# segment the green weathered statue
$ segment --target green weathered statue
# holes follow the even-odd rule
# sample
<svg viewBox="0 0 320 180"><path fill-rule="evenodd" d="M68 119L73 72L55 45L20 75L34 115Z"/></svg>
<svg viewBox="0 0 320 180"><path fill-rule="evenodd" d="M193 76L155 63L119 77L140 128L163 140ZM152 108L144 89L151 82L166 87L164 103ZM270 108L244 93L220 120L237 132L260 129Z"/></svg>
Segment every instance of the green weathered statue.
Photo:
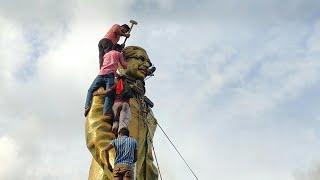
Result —
<svg viewBox="0 0 320 180"><path fill-rule="evenodd" d="M158 172L153 162L152 147L152 141L157 124L149 105L146 100L145 93L144 79L146 78L149 69L152 65L145 50L143 48L135 46L128 46L123 50L123 54L128 62L128 67L124 72L126 75L128 81L134 92L134 98L130 98L131 118L129 125L130 136L136 139L138 143L137 160L135 170L135 175L137 180L158 180ZM112 117L108 116L103 116L102 112L104 100L103 96L95 96L93 99L91 108L86 120L86 140L87 146L93 157L89 174L89 180L112 180L112 172L108 171L105 148L115 137L111 130L112 124ZM111 163L113 163L115 155L112 150L108 156Z"/></svg>

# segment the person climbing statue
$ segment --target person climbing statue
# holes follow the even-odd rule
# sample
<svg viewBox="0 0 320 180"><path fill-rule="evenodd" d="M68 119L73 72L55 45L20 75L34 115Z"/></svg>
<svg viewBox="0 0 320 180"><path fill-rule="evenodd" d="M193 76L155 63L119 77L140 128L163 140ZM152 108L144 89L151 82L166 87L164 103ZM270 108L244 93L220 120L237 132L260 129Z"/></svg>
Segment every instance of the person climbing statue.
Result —
<svg viewBox="0 0 320 180"><path fill-rule="evenodd" d="M116 134L123 128L128 128L129 123L131 116L130 106L129 101L133 96L133 93L130 86L127 82L125 76L119 76L115 88L115 100L112 109L115 117L113 122L112 131Z"/></svg>
<svg viewBox="0 0 320 180"><path fill-rule="evenodd" d="M119 136L115 139L111 141L111 143L107 146L105 151L107 159L108 167L111 172L113 172L113 176L114 180L133 180L134 174L134 165L137 160L137 142L134 138L130 137L129 136L129 130L126 128L121 128L119 132ZM113 170L109 160L109 151L113 148L114 148L116 152L116 156L114 166Z"/></svg>
<svg viewBox="0 0 320 180"><path fill-rule="evenodd" d="M103 58L104 54L112 50L113 46L116 45L120 38L120 36L129 37L130 37L130 32L129 34L130 27L126 24L121 25L121 26L117 24L114 24L108 31L103 38L99 41L98 45L99 53L99 67L101 68L103 64ZM121 48L124 48L124 45L122 45L123 47Z"/></svg>
<svg viewBox="0 0 320 180"><path fill-rule="evenodd" d="M84 115L87 116L87 115L90 110L93 96L93 92L99 88L99 87L103 87L106 89L111 88L114 84L115 72L116 74L116 72L120 63L123 68L127 68L127 63L124 58L121 52L122 48L122 46L118 44L116 44L113 48L113 50L105 54L103 58L103 64L100 70L99 74L92 83L89 89L88 90L87 96L85 104L85 111ZM108 93L105 97L103 109L103 115L111 115L112 117L112 107L114 99L114 93Z"/></svg>
<svg viewBox="0 0 320 180"><path fill-rule="evenodd" d="M146 89L145 81L147 76L151 74L155 71L153 69L151 72L152 64L146 50L138 46L127 46L121 51L128 64L127 68L123 72L128 83L130 85L134 95L134 97L129 100L131 115L130 122L128 128L130 132L130 136L137 140L137 159L135 166L134 175L137 180L159 180L159 174L157 168L154 163L155 159L153 155L153 147L152 143L154 139L154 135L157 127L157 120L154 115L151 108L154 104L150 100L147 102L145 97ZM85 127L85 138L87 147L92 156L92 160L89 171L88 180L109 180L113 179L113 174L108 168L108 159L111 163L115 161L116 153L115 151L109 151L109 157L106 157L105 149L115 137L112 131L112 116L103 116L104 95L97 95L92 100L92 107L86 118ZM103 91L102 86L100 89L94 92Z"/></svg>
<svg viewBox="0 0 320 180"><path fill-rule="evenodd" d="M129 101L131 100L129 99L133 97L133 92L130 85L128 83L125 75L117 74L116 75L116 79L115 84L111 87L105 90L99 90L93 93L94 96L98 96L102 95L105 96L111 93L115 93L115 98L114 103L112 107L114 117L113 120L112 132L116 135L119 133L120 129L124 128L128 128L129 123L131 116L130 106Z"/></svg>

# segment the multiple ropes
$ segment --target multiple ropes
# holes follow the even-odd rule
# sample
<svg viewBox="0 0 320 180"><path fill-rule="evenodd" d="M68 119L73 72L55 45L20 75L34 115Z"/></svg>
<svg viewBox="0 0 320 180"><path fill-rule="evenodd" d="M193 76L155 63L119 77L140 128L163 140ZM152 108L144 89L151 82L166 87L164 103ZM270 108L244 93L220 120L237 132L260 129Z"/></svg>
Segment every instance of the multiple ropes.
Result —
<svg viewBox="0 0 320 180"><path fill-rule="evenodd" d="M159 165L156 154L153 144L154 143L151 143L152 145L154 156L156 161L157 167L159 174L161 180L163 180L162 177Z"/></svg>
<svg viewBox="0 0 320 180"><path fill-rule="evenodd" d="M188 168L189 170L195 178L196 179L198 180L198 177L197 176L185 159L177 148L167 134L163 129L158 122L157 120L157 124L158 126L166 137L175 150L179 155L180 157ZM156 155L155 148L154 148L152 140L149 134L149 133L148 134L147 132L149 140L152 146L153 151L159 174L161 180L163 180L162 177L162 175L160 169L159 163ZM147 122L144 119L144 124L147 126L148 130L148 133L149 131L149 127Z"/></svg>
<svg viewBox="0 0 320 180"><path fill-rule="evenodd" d="M182 155L172 141L163 129L157 121L158 128L159 127L168 140L171 144L175 150L179 155L182 160L183 160L185 164L188 168L191 173L192 173L195 178L196 179L198 180L198 178L195 173L186 161ZM156 156L154 149L153 147L154 155L155 153L155 158L157 163L158 169L160 175L160 179L162 180L162 179L159 167Z"/></svg>
<svg viewBox="0 0 320 180"><path fill-rule="evenodd" d="M194 171L193 170L182 155L178 149L174 144L170 138L164 130L160 125L158 121L157 120L157 125L163 133L167 139L173 147L183 161L186 166L187 166L189 170L195 178L196 179L198 180L198 178ZM160 179L163 180L159 165L159 163L156 154L155 149L153 145L152 138L151 138L149 133L147 133L148 135L149 140L152 146L153 152L157 166L157 169L159 173ZM145 118L142 119L144 119L144 123L146 126L148 130L150 133L148 124L145 120ZM149 76L149 77L145 79L145 81L149 79L149 78L153 76Z"/></svg>

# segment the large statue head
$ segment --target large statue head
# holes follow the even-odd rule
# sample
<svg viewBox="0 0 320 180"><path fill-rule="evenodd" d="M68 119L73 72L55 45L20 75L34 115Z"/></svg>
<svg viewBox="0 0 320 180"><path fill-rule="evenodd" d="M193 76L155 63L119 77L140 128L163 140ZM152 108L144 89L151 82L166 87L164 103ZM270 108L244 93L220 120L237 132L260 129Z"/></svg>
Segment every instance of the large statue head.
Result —
<svg viewBox="0 0 320 180"><path fill-rule="evenodd" d="M152 64L146 52L143 48L136 46L128 46L122 51L124 56L128 62L128 66L125 72L126 74L127 75L133 78L143 80L146 78L148 71L148 70L152 65Z"/></svg>

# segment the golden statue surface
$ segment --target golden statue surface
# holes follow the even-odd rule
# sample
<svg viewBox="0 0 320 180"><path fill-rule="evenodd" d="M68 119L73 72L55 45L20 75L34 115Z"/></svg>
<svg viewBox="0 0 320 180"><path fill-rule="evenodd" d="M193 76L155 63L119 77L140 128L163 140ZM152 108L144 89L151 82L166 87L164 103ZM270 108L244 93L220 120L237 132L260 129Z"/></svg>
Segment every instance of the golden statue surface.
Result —
<svg viewBox="0 0 320 180"><path fill-rule="evenodd" d="M152 147L152 140L156 129L157 123L156 119L154 117L150 107L146 101L145 92L144 79L146 78L148 70L152 65L145 50L143 48L136 46L128 46L123 50L123 54L128 62L128 67L124 71L129 80L128 81L134 92L134 97L130 99L131 117L129 125L130 136L136 139L138 143L137 160L135 167L135 175L137 180L158 180L158 172L153 162ZM112 126L112 117L108 116L103 116L102 112L104 100L104 96L94 96L91 108L86 118L85 130L86 142L88 148L92 155L92 160L89 173L89 180L112 180L112 174L107 167L107 163L105 151L106 147L115 137L111 130ZM110 151L109 156L109 161L113 164L115 156L114 151Z"/></svg>

